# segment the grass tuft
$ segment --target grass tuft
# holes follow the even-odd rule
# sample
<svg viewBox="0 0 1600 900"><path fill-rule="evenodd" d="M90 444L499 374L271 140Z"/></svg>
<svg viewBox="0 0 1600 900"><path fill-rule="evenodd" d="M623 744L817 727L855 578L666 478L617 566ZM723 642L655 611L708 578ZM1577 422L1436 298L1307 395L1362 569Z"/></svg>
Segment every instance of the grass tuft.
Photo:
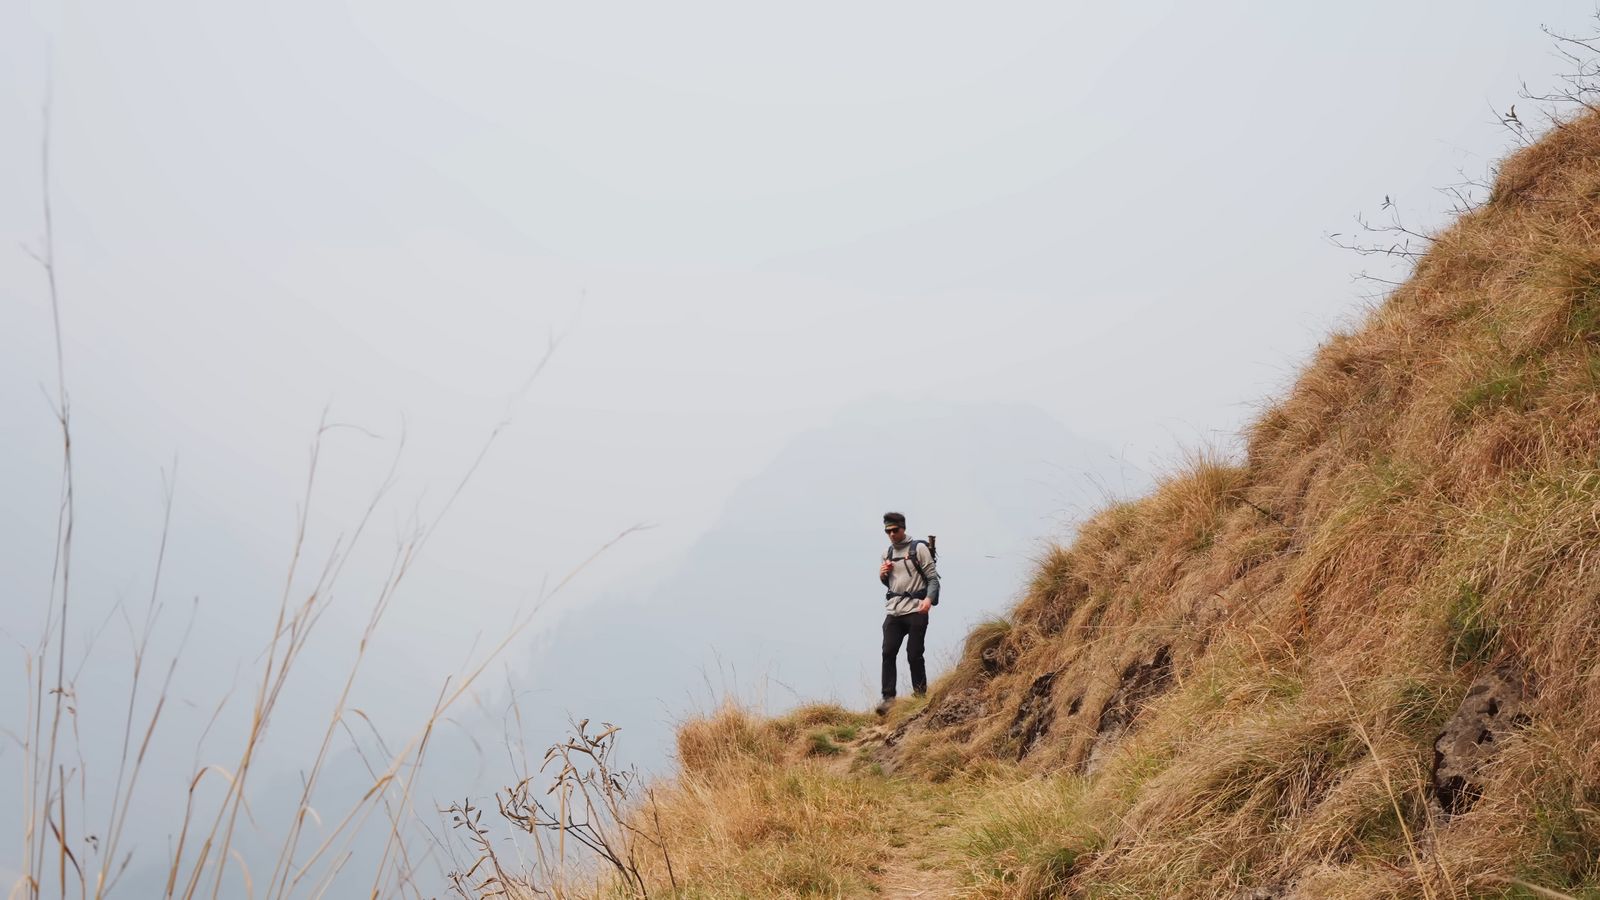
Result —
<svg viewBox="0 0 1600 900"><path fill-rule="evenodd" d="M685 841L699 842L701 896L778 896L883 889L915 849L962 883L948 897L1194 897L1443 898L1600 895L1600 575L1600 264L1593 235L1600 232L1600 113L1584 112L1504 162L1491 200L1433 236L1414 273L1356 327L1332 336L1249 430L1243 454L1196 453L1166 474L1148 496L1111 505L1080 527L1073 542L1048 549L1009 616L974 629L954 670L935 682L933 706L902 699L876 730L823 716L775 730L752 721L691 724L679 741L686 762L672 801ZM1447 810L1436 795L1436 739L1486 669L1523 675L1517 715L1504 724L1488 709L1475 756L1452 761L1475 802ZM836 859L818 878L774 884L770 855L801 835ZM710 838L743 815L765 824L735 840ZM847 765L826 748L862 741ZM779 777L798 778L799 793L780 790ZM739 766L696 762L736 757Z"/></svg>
<svg viewBox="0 0 1600 900"><path fill-rule="evenodd" d="M829 732L820 730L810 733L807 738L809 754L815 756L835 756L844 752L843 748L836 744Z"/></svg>
<svg viewBox="0 0 1600 900"><path fill-rule="evenodd" d="M1485 660L1490 656L1498 633L1498 628L1485 610L1485 597L1476 586L1468 582L1461 582L1447 609L1447 624L1450 641L1449 651L1451 660L1457 666Z"/></svg>

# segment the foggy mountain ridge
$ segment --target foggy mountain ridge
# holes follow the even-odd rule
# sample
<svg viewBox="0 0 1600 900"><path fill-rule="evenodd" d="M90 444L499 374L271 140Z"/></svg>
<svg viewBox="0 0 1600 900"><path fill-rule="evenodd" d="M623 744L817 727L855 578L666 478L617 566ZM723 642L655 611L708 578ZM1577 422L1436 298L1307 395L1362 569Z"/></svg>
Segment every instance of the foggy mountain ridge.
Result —
<svg viewBox="0 0 1600 900"><path fill-rule="evenodd" d="M939 534L943 600L934 611L927 649L930 677L947 667L971 625L1004 612L1035 562L1042 535L1066 538L1070 524L1104 502L1105 485L1120 485L1125 474L1108 448L1074 434L1056 419L1028 405L980 405L889 399L845 408L830 424L798 434L757 474L733 491L716 520L658 579L630 578L635 587L611 587L586 604L567 608L520 650L507 651L508 683L490 677L475 703L458 708L431 739L416 795L419 813L470 797L484 798L520 779L523 750L536 767L545 748L565 736L573 719L621 725L618 759L655 775L670 771L673 727L681 718L730 698L773 712L824 698L863 708L876 698L883 591L875 579L876 558L882 547L881 512L904 510L913 535ZM332 755L311 805L340 809L364 791L372 775L353 749ZM273 771L252 790L251 806L264 829L292 819L301 787L298 773ZM278 848L270 836L242 836L240 844L252 867L270 866ZM164 885L165 871L154 865L129 871L125 887L135 896ZM361 834L349 849L359 858L381 853L385 833ZM599 567L629 550L626 540L600 558ZM367 747L370 760L387 756ZM319 841L308 830L303 846Z"/></svg>
<svg viewBox="0 0 1600 900"><path fill-rule="evenodd" d="M1010 606L1105 499L1138 498L1191 434L1232 447L1327 338L1373 305L1372 286L1411 269L1410 256L1374 259L1373 282L1348 283L1357 261L1328 232L1381 211L1426 235L1456 219L1464 192L1522 135L1514 104L1571 86L1551 69L1551 36L1591 34L1594 11L1542 4L1403 5L1050 5L905 10L824 5L783 13L746 6L599 8L496 3L448 17L425 5L14 4L0 12L8 127L0 130L0 336L0 448L9 474L0 579L7 587L4 759L10 762L0 879L15 893L54 855L118 874L114 897L163 896L169 862L224 897L270 877L285 827L314 807L285 896L371 896L461 849L437 809L506 786L577 718L620 725L620 760L672 778L673 725L732 695L760 714L831 699L871 722L878 663L880 513L902 509L916 537L938 533L946 592L928 635L929 675L949 672L967 635L1004 628ZM251 706L272 671L280 608L314 597L315 622L258 743ZM1550 379L1532 359L1461 355L1433 372L1494 360L1483 418L1538 401ZM192 807L199 823L238 818L237 859L174 850L175 825ZM442 717L432 707L556 583L564 585ZM1591 283L1584 243L1528 267L1564 289ZM1532 318L1507 315L1507 333L1588 320L1585 292ZM120 768L148 720L150 751L117 819ZM397 754L406 778L369 790L406 740L427 727L427 753ZM396 863L384 844L394 810L416 817L391 834L424 855ZM389 576L420 526L427 544L392 595ZM525 395L509 396L559 333L562 350ZM1483 598L1446 588L1438 596L1479 622ZM561 582L626 524L660 524L619 542ZM72 873L62 864L33 894L67 894ZM1393 878L1395 852L1379 852L1366 875ZM336 823L346 807L369 817L346 838ZM1515 257L1473 254L1462 274ZM1593 350L1597 334L1571 334L1566 350ZM1518 844L1508 861L1560 856Z"/></svg>
<svg viewBox="0 0 1600 900"><path fill-rule="evenodd" d="M637 591L611 591L542 632L528 666L517 677L527 689L522 712L538 745L559 737L568 713L623 725L622 752L649 770L666 764L672 720L729 695L774 710L819 697L862 706L876 695L882 592L875 578L875 560L883 545L881 512L904 510L913 536L938 533L945 594L927 638L931 670L948 661L968 627L1007 608L1040 546L1040 536L1064 535L1071 524L1104 502L1107 486L1123 484L1125 474L1109 449L1081 437L1036 408L1020 405L971 405L889 399L843 409L831 424L797 435L762 472L734 490L717 520L654 585Z"/></svg>
<svg viewBox="0 0 1600 900"><path fill-rule="evenodd" d="M949 665L971 625L1004 612L1035 561L1043 536L1066 537L1071 524L1104 502L1107 485L1122 485L1125 473L1111 452L1032 406L888 399L844 408L830 424L794 436L767 466L732 492L714 523L655 579L632 576L583 605L566 608L520 650L507 651L508 682L490 677L474 702L460 707L432 735L416 795L420 813L472 796L481 799L531 773L520 771L524 749L536 767L545 748L565 736L573 719L621 725L618 759L655 775L670 771L673 727L682 718L731 697L770 712L825 698L863 708L876 698L882 598L874 561L882 548L881 512L904 510L913 535L939 534L943 601L934 611L927 649L930 677ZM268 836L241 836L240 847L253 868L270 867L277 850L271 828L293 818L301 785L298 773L272 771L252 791L251 807ZM342 809L365 790L372 774L354 749L332 754L311 805L324 809ZM129 871L125 887L135 896L164 885L165 871L154 865ZM362 833L349 849L359 858L381 853L385 832ZM612 555L629 553L626 540L600 558L598 580ZM369 760L387 757L369 745ZM320 841L308 830L303 846Z"/></svg>

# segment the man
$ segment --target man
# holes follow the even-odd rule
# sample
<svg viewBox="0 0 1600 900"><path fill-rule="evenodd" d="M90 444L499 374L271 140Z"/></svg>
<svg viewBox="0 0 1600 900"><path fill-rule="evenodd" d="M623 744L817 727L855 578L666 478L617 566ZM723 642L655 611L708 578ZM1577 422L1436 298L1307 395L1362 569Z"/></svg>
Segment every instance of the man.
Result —
<svg viewBox="0 0 1600 900"><path fill-rule="evenodd" d="M901 643L908 638L907 653L913 691L918 696L926 695L927 685L924 660L924 642L931 606L938 603L940 584L934 557L925 542L911 539L907 534L905 516L897 512L890 512L883 515L884 529L891 543L880 558L880 581L886 589L882 650L882 701L877 708L878 715L886 715L896 696L897 659Z"/></svg>

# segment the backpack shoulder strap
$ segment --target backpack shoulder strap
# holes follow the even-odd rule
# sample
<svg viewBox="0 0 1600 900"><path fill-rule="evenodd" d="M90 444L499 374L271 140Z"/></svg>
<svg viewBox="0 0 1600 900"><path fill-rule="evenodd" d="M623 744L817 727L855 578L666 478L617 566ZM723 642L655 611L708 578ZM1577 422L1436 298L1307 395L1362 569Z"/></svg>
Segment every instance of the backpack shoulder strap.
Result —
<svg viewBox="0 0 1600 900"><path fill-rule="evenodd" d="M927 578L926 572L917 556L917 547L925 542L918 540L912 540L907 552L907 558L912 564L923 581L926 582Z"/></svg>

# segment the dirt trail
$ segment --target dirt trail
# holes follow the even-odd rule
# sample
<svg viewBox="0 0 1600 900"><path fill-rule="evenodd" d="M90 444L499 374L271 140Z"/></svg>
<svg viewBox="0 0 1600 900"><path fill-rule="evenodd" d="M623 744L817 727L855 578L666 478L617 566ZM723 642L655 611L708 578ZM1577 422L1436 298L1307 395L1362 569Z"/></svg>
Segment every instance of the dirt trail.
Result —
<svg viewBox="0 0 1600 900"><path fill-rule="evenodd" d="M926 900L961 897L963 893L956 880L930 860L919 858L910 845L894 850L877 882L884 898L895 900L906 898L922 898Z"/></svg>
<svg viewBox="0 0 1600 900"><path fill-rule="evenodd" d="M934 796L918 793L916 782L908 782L898 797L898 824L890 835L885 836L889 852L882 871L875 880L881 897L896 900L919 898L923 900L940 900L965 896L958 882L940 862L941 833L953 818L952 811L937 801ZM883 724L866 727L857 739L848 743L845 759L881 744L892 729Z"/></svg>

